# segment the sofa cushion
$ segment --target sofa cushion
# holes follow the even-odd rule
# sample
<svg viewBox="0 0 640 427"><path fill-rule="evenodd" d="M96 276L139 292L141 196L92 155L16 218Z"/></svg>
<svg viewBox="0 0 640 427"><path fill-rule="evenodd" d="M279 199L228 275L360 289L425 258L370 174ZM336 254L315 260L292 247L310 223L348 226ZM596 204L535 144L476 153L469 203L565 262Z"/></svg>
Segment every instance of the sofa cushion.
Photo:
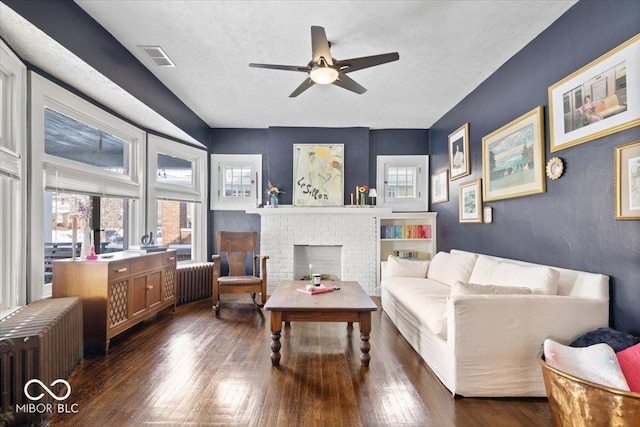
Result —
<svg viewBox="0 0 640 427"><path fill-rule="evenodd" d="M447 298L449 297L451 290L449 286L438 281L428 279L397 277L393 277L384 279L382 285L402 306L402 310L409 313L411 317L416 319L418 323L424 325L433 333L443 338L446 338L447 330L447 324L445 315ZM383 306L387 303L383 300Z"/></svg>
<svg viewBox="0 0 640 427"><path fill-rule="evenodd" d="M636 392L640 392L640 343L621 351L616 354L619 364L631 391Z"/></svg>
<svg viewBox="0 0 640 427"><path fill-rule="evenodd" d="M526 266L508 262L499 262L491 272L488 284L502 286L514 286L531 288L534 294L557 295L559 272L547 266Z"/></svg>
<svg viewBox="0 0 640 427"><path fill-rule="evenodd" d="M490 285L531 288L534 294L548 294L553 295L557 294L559 275L558 271L546 266L527 266L516 263L495 260L485 256L478 256L469 280L468 282L483 285Z"/></svg>
<svg viewBox="0 0 640 427"><path fill-rule="evenodd" d="M485 256L480 255L476 260L469 281L471 283L483 285L488 285L492 273L499 263L499 261L494 260Z"/></svg>
<svg viewBox="0 0 640 427"><path fill-rule="evenodd" d="M394 277L411 277L426 278L428 268L429 268L430 261L422 261L402 259L389 254L384 271L383 278Z"/></svg>
<svg viewBox="0 0 640 427"><path fill-rule="evenodd" d="M626 391L629 391L629 387L623 374L615 353L609 345L603 343L581 348L577 348L563 345L547 338L544 342L544 351L545 361L551 366L561 371L585 380Z"/></svg>
<svg viewBox="0 0 640 427"><path fill-rule="evenodd" d="M497 295L520 294L531 294L532 290L530 288L520 287L500 286L490 285L483 285L471 283L456 282L451 289L451 296L462 295L479 295L488 294Z"/></svg>
<svg viewBox="0 0 640 427"><path fill-rule="evenodd" d="M599 343L605 343L611 346L615 352L619 352L627 348L640 343L640 338L630 334L607 327L603 327L586 333L575 339L570 345L573 347L584 347Z"/></svg>
<svg viewBox="0 0 640 427"><path fill-rule="evenodd" d="M427 277L445 284L452 287L457 281L468 282L475 262L475 257L462 254L452 254L445 252L438 252L432 260L427 273Z"/></svg>

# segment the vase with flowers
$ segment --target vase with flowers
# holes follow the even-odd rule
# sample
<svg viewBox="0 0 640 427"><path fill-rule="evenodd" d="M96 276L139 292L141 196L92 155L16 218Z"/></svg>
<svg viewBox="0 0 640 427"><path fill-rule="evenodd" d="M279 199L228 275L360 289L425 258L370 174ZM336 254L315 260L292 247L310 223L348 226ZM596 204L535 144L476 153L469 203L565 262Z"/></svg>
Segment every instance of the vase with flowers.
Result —
<svg viewBox="0 0 640 427"><path fill-rule="evenodd" d="M277 186L273 185L269 180L268 183L268 188L266 192L270 199L270 204L273 208L277 208L279 203L279 194L284 194L284 192L280 190Z"/></svg>
<svg viewBox="0 0 640 427"><path fill-rule="evenodd" d="M368 185L364 185L362 186L358 186L357 190L358 204L358 205L362 207L366 206L366 200L367 194L369 190L369 186Z"/></svg>

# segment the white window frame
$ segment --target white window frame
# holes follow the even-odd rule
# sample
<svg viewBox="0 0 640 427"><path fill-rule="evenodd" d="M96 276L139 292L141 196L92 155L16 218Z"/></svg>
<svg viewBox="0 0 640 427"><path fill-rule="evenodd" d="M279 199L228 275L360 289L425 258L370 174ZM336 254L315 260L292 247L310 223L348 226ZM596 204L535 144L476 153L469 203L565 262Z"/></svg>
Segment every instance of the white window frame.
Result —
<svg viewBox="0 0 640 427"><path fill-rule="evenodd" d="M31 214L29 216L29 240L31 248L29 252L30 301L38 300L51 295L51 284L44 285L44 251L43 238L45 225L43 220L45 191L52 190L125 198L129 212L127 226L130 246L144 228L145 212L144 196L145 192L145 171L146 133L140 129L120 119L32 71L29 73L31 92L31 156L29 172L30 184L28 202ZM47 107L122 139L126 143L128 160L128 174L123 175L45 153L44 138L44 111Z"/></svg>
<svg viewBox="0 0 640 427"><path fill-rule="evenodd" d="M0 241L3 247L0 253L0 319L27 303L26 264L26 215L27 209L26 148L26 121L27 72L26 67L0 39L0 72L5 76L0 95L0 107L2 123L0 127L0 198L2 202L0 206Z"/></svg>
<svg viewBox="0 0 640 427"><path fill-rule="evenodd" d="M255 208L261 199L262 189L262 154L211 154L211 210L243 210ZM252 184L249 197L237 198L224 197L224 182L221 176L221 172L225 165L237 166L242 165L250 165L251 168Z"/></svg>
<svg viewBox="0 0 640 427"><path fill-rule="evenodd" d="M377 206L384 207L390 208L394 211L428 211L429 180L428 159L428 155L381 155L377 157L377 178L376 182L377 192ZM387 199L387 170L391 167L415 167L418 172L416 179L416 187L417 197L413 199Z"/></svg>
<svg viewBox="0 0 640 427"><path fill-rule="evenodd" d="M148 135L148 147L147 174L149 186L147 194L147 219L146 223L147 231L156 232L157 218L156 204L158 199L163 200L194 202L194 209L192 213L192 231L191 236L192 242L191 261L202 262L207 260L207 163L207 154L206 150L194 147L154 135ZM192 187L157 181L158 171L158 154L163 154L191 161L193 165Z"/></svg>

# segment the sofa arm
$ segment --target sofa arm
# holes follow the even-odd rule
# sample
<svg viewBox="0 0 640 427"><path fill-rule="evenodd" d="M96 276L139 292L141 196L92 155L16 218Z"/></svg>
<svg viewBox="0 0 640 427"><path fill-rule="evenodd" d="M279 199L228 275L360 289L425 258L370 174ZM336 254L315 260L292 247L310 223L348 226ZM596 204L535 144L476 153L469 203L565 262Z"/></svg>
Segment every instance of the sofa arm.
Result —
<svg viewBox="0 0 640 427"><path fill-rule="evenodd" d="M447 344L455 354L455 365L457 379L456 392L464 396L546 396L541 371L535 357L541 352L544 339L549 338L567 344L585 332L608 325L608 299L591 299L552 295L474 295L451 297L447 303L448 340Z"/></svg>
<svg viewBox="0 0 640 427"><path fill-rule="evenodd" d="M609 318L609 301L604 299L591 299L552 295L461 295L449 298L446 311L449 343L460 355L471 354L477 356L494 357L498 354L528 353L534 360L536 354L540 352L544 339L550 338L561 343L568 343L587 331L608 326Z"/></svg>

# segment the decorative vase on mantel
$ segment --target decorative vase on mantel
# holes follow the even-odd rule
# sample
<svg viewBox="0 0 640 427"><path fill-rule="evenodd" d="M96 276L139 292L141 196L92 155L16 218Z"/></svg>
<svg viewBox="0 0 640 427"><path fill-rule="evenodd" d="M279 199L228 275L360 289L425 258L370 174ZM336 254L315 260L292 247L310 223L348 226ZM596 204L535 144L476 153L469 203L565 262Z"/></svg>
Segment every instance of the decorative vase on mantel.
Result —
<svg viewBox="0 0 640 427"><path fill-rule="evenodd" d="M272 207L274 208L278 208L278 202L279 204L278 198L278 194L276 193L272 193L270 197L270 202Z"/></svg>

